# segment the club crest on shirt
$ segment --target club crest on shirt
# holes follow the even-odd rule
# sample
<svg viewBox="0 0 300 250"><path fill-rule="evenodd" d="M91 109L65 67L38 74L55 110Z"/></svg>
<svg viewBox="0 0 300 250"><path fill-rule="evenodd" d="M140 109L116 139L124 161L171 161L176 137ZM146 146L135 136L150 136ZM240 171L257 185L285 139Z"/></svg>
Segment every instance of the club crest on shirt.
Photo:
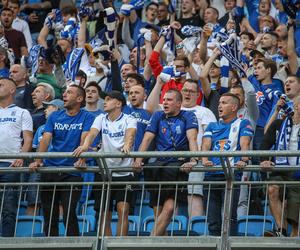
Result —
<svg viewBox="0 0 300 250"><path fill-rule="evenodd" d="M166 128L162 127L162 133L165 134L166 132Z"/></svg>
<svg viewBox="0 0 300 250"><path fill-rule="evenodd" d="M175 131L176 129L176 134L181 134L182 132L181 131L181 127L180 126L176 126Z"/></svg>
<svg viewBox="0 0 300 250"><path fill-rule="evenodd" d="M256 101L258 105L260 105L264 102L265 98L265 97L263 93L264 92L258 91L256 94Z"/></svg>
<svg viewBox="0 0 300 250"><path fill-rule="evenodd" d="M16 116L16 111L12 111L11 114L11 116Z"/></svg>
<svg viewBox="0 0 300 250"><path fill-rule="evenodd" d="M214 148L213 152L214 151L229 151L231 147L231 141L227 139L221 139L223 140L218 140L215 145Z"/></svg>

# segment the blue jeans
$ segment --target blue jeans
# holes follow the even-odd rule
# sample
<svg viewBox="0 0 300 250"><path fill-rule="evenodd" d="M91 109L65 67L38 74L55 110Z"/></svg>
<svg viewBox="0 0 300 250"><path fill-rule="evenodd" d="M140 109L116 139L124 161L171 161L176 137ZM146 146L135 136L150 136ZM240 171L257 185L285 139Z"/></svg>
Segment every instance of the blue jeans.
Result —
<svg viewBox="0 0 300 250"><path fill-rule="evenodd" d="M212 185L209 194L209 201L208 198L208 191L205 187L205 194L206 204L208 203L207 211L207 215L209 234L213 236L221 236L223 218L222 213L224 205L225 189L224 185ZM235 186L233 190L232 205L232 210L230 228L230 235L233 236L237 235L238 231L237 218L237 209L239 197L239 189ZM224 177L208 176L210 177L205 177L205 181L225 181Z"/></svg>
<svg viewBox="0 0 300 250"><path fill-rule="evenodd" d="M25 195L26 192L26 201L27 201L29 206L32 206L36 204L37 202L39 205L40 201L40 195L37 191L38 187L37 185L35 186L32 185L28 186L22 186L23 188L23 192L21 192ZM27 183L36 183L40 182L41 176L41 174L39 173L25 173L21 175L21 182ZM38 200L36 199L38 198ZM37 196L38 194L38 197Z"/></svg>
<svg viewBox="0 0 300 250"><path fill-rule="evenodd" d="M4 187L5 186L1 187L0 196L0 201L3 205L1 217L1 236L4 237L12 237L14 236L16 221L17 210L19 193L19 188L16 186L8 186ZM19 174L10 173L8 174L0 174L0 183L14 183L19 182L20 179ZM0 162L0 167L7 167L11 164L10 163L4 162Z"/></svg>

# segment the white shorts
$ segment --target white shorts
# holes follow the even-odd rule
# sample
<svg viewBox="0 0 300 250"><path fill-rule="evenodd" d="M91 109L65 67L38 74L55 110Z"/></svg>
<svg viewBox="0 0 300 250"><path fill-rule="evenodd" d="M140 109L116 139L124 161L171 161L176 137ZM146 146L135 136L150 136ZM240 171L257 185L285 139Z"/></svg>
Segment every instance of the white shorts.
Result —
<svg viewBox="0 0 300 250"><path fill-rule="evenodd" d="M203 196L203 185L195 184L193 185L188 185L188 194L191 195L198 195ZM191 182L202 182L204 179L204 172L192 172L189 174L189 178L188 181Z"/></svg>

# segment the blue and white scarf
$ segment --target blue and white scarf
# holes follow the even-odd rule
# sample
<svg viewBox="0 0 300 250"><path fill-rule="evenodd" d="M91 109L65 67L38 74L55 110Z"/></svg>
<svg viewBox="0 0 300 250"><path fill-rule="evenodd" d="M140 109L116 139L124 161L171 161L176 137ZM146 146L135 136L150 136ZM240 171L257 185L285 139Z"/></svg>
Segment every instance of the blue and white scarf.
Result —
<svg viewBox="0 0 300 250"><path fill-rule="evenodd" d="M238 71L241 77L247 76L246 75L246 74L243 67L240 63L239 44L235 33L231 33L233 34L230 34L227 40L221 43L217 44L218 49L220 50L222 54L229 62L229 66Z"/></svg>
<svg viewBox="0 0 300 250"><path fill-rule="evenodd" d="M292 118L289 117L285 119L282 124L278 135L275 149L278 150L282 151L283 150L288 150L291 136L292 128L293 125ZM275 160L275 164L278 165L289 165L289 161L288 157L282 157L284 156L280 157L276 157ZM300 148L300 142L298 139L298 151ZM296 164L299 165L299 157L297 157L297 159Z"/></svg>
<svg viewBox="0 0 300 250"><path fill-rule="evenodd" d="M42 45L36 44L30 50L28 58L26 65L26 67L31 68L31 74L33 75L37 72L38 68L38 60L41 50L44 47L40 46Z"/></svg>
<svg viewBox="0 0 300 250"><path fill-rule="evenodd" d="M114 37L116 25L116 14L113 8L111 7L107 8L103 11L105 12L104 23L106 27L106 35L110 49L113 49L115 45L114 44Z"/></svg>
<svg viewBox="0 0 300 250"><path fill-rule="evenodd" d="M91 45L93 49L97 47L99 47L103 44L106 44L107 42L106 35L105 37L106 28L102 28L96 35L89 40L89 44Z"/></svg>
<svg viewBox="0 0 300 250"><path fill-rule="evenodd" d="M66 79L70 79L74 82L75 78L80 66L81 60L82 57L85 52L86 51L82 48L76 48L72 50L72 51L67 58L67 59L64 65L64 74L66 78Z"/></svg>
<svg viewBox="0 0 300 250"><path fill-rule="evenodd" d="M67 22L64 28L60 33L60 38L69 40L71 43L75 44L76 42L76 41L80 27L80 25L76 22L76 18L71 17Z"/></svg>

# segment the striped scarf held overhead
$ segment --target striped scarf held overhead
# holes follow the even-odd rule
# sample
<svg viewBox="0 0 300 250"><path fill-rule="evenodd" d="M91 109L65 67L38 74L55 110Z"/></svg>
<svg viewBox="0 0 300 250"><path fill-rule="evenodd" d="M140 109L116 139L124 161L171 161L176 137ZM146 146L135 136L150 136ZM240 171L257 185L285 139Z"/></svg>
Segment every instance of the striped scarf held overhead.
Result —
<svg viewBox="0 0 300 250"><path fill-rule="evenodd" d="M71 80L74 81L77 73L80 67L81 60L85 52L86 51L82 48L76 48L72 50L72 51L67 58L67 59L63 66L64 72L64 74L67 80Z"/></svg>
<svg viewBox="0 0 300 250"><path fill-rule="evenodd" d="M43 47L41 45L37 44L30 49L29 54L26 65L26 67L30 67L31 69L31 74L33 75L37 72L38 68L38 61L41 50Z"/></svg>
<svg viewBox="0 0 300 250"><path fill-rule="evenodd" d="M246 74L243 67L240 62L241 62L239 50L239 42L235 33L233 32L230 34L222 32L218 32L220 33L217 39L220 43L217 43L217 47L220 51L222 55L221 58L221 86L223 87L227 87L228 89L229 83L228 84L229 76L229 71L233 69L237 70L237 71L241 77L247 76L246 75Z"/></svg>
<svg viewBox="0 0 300 250"><path fill-rule="evenodd" d="M114 41L114 37L116 26L116 15L114 9L111 7L107 8L103 11L105 12L104 23L106 27L106 37L108 41L109 46L111 50L115 47Z"/></svg>
<svg viewBox="0 0 300 250"><path fill-rule="evenodd" d="M103 44L107 44L107 42L108 42L105 34L106 32L106 28L102 28L96 35L89 40L89 43L93 49L97 47L99 47Z"/></svg>

